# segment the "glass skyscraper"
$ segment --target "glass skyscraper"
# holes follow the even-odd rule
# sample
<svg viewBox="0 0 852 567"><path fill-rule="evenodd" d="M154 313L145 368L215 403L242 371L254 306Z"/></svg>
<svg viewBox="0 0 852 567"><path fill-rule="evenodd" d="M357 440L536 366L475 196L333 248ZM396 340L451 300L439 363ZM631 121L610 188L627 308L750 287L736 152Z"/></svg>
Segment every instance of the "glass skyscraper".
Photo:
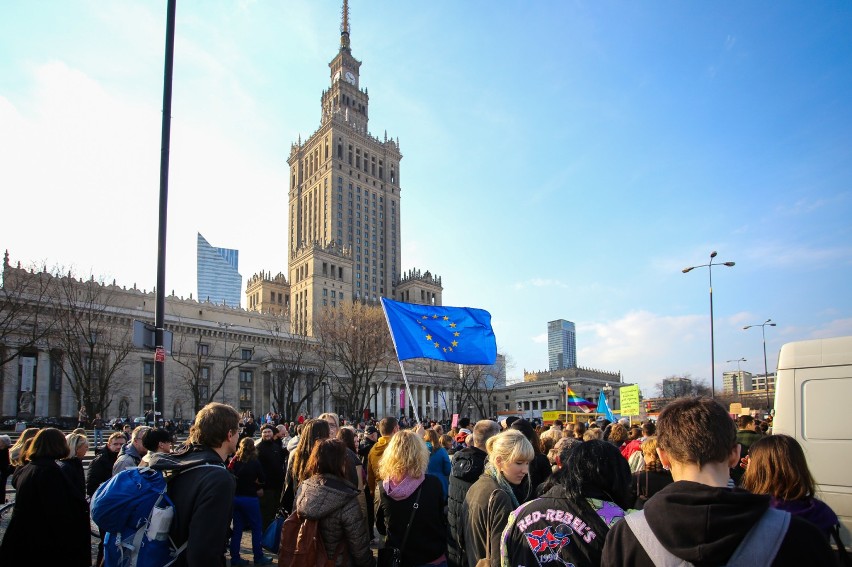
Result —
<svg viewBox="0 0 852 567"><path fill-rule="evenodd" d="M549 370L557 370L567 368L574 368L577 366L576 355L576 343L575 326L573 322L559 319L548 323L548 348Z"/></svg>
<svg viewBox="0 0 852 567"><path fill-rule="evenodd" d="M197 239L197 274L198 298L200 302L209 301L216 304L224 304L234 307L239 307L241 302L242 278L238 270L238 250L214 247L198 232Z"/></svg>

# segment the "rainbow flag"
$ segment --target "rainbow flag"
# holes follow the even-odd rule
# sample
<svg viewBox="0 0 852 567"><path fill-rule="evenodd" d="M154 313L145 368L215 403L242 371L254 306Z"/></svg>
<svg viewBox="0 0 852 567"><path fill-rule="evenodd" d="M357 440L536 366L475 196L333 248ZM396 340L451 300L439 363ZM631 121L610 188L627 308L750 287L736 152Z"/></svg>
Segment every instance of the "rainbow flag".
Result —
<svg viewBox="0 0 852 567"><path fill-rule="evenodd" d="M595 407L596 404L578 396L570 387L566 387L567 405L571 406L575 406L579 407L585 411L588 411L588 407L589 408Z"/></svg>

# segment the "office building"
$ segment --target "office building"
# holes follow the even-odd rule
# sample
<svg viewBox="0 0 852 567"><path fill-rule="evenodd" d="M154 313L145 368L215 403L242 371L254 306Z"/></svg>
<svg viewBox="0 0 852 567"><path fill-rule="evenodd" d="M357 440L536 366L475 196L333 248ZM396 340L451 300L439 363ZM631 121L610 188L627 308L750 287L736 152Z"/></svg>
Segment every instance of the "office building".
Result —
<svg viewBox="0 0 852 567"><path fill-rule="evenodd" d="M728 371L723 373L723 393L735 396L744 393L753 391L753 376L750 372L739 370L741 371Z"/></svg>
<svg viewBox="0 0 852 567"><path fill-rule="evenodd" d="M575 368L577 365L576 352L576 339L575 326L573 322L559 319L548 323L548 352L549 370L556 370L570 368Z"/></svg>
<svg viewBox="0 0 852 567"><path fill-rule="evenodd" d="M207 301L219 305L223 304L233 307L239 307L242 288L242 278L238 271L238 250L214 247L198 232L197 239L197 274L198 298L201 303Z"/></svg>
<svg viewBox="0 0 852 567"><path fill-rule="evenodd" d="M693 394L693 385L691 379L682 377L673 377L663 379L662 383L663 387L662 398L675 398L689 396Z"/></svg>

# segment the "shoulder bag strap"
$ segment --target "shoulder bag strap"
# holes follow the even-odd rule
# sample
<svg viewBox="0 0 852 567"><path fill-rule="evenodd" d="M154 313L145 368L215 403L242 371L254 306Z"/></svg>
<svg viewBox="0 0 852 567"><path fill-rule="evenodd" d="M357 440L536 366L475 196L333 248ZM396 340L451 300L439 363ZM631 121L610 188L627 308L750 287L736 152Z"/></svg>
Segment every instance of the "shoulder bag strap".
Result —
<svg viewBox="0 0 852 567"><path fill-rule="evenodd" d="M624 518L637 540L656 567L691 567L692 564L674 555L663 546L650 528L644 515L644 511L640 510L626 515Z"/></svg>
<svg viewBox="0 0 852 567"><path fill-rule="evenodd" d="M404 551L406 544L415 515L419 506L419 499L422 488L422 482L417 491L410 518L400 548L400 554Z"/></svg>
<svg viewBox="0 0 852 567"><path fill-rule="evenodd" d="M777 554L789 526L791 517L789 513L769 507L757 523L751 528L728 561L728 567L771 565Z"/></svg>

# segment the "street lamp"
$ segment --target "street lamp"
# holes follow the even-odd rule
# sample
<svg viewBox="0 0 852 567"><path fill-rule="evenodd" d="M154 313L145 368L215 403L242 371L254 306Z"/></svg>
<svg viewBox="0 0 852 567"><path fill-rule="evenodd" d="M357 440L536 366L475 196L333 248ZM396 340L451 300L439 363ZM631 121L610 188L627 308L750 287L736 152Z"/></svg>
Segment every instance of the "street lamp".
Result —
<svg viewBox="0 0 852 567"><path fill-rule="evenodd" d="M565 378L560 378L558 383L561 388L565 401L565 420L567 424L568 418L568 397L567 392L568 382Z"/></svg>
<svg viewBox="0 0 852 567"><path fill-rule="evenodd" d="M709 279L710 286L709 290L710 302L710 316L711 338L711 397L715 398L715 357L714 330L713 298L712 283L712 271L713 261L718 252L714 251L710 255L710 260L708 264L692 266L683 269L682 272L687 273L697 268L704 267L708 267ZM714 264L730 267L734 266L735 262L729 261L727 262Z"/></svg>
<svg viewBox="0 0 852 567"><path fill-rule="evenodd" d="M740 362L748 361L744 358L740 358L738 359L726 360L727 363L736 362L738 366L737 377L740 380L742 380L742 374L740 368ZM737 392L737 383L735 379L734 384L734 391L735 397Z"/></svg>
<svg viewBox="0 0 852 567"><path fill-rule="evenodd" d="M765 370L764 376L766 393L767 412L771 409L770 406L769 389L768 372L766 350L765 329L766 325L774 327L777 325L771 319L767 319L764 323L760 324L748 325L742 329L747 330L753 327L761 327L762 330L763 344L764 364Z"/></svg>

